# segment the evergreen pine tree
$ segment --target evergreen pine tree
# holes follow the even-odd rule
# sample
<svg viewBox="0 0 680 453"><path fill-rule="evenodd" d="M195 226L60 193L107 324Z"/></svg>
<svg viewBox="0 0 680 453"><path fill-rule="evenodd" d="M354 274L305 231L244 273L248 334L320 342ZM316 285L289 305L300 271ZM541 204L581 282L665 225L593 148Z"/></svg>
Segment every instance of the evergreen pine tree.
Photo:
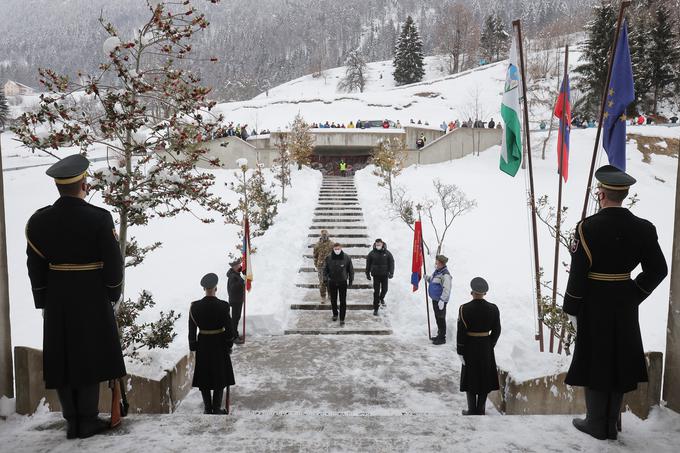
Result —
<svg viewBox="0 0 680 453"><path fill-rule="evenodd" d="M502 56L508 48L509 36L506 30L503 20L497 14L491 14L486 17L480 39L480 51L482 59L488 63L500 60Z"/></svg>
<svg viewBox="0 0 680 453"><path fill-rule="evenodd" d="M366 71L367 73L366 63L363 57L358 50L352 50L345 62L346 67L346 71L345 75L338 84L338 91L352 92L356 89L363 93L366 82Z"/></svg>
<svg viewBox="0 0 680 453"><path fill-rule="evenodd" d="M672 94L672 86L678 75L677 66L680 59L680 49L668 9L662 3L654 14L654 23L650 30L648 55L649 61L649 82L652 98L652 110L656 114L658 110L658 105L660 100Z"/></svg>
<svg viewBox="0 0 680 453"><path fill-rule="evenodd" d="M629 31L629 42L633 72L635 95L635 100L629 107L629 114L635 114L641 111L646 111L648 106L647 99L647 95L650 90L650 69L649 46L650 24L651 20L646 12L642 9L642 5L638 4L634 11L635 20L631 25Z"/></svg>
<svg viewBox="0 0 680 453"><path fill-rule="evenodd" d="M422 41L411 16L408 16L404 25L400 36L397 42L393 64L395 69L393 74L397 85L401 85L415 83L421 81L425 73L423 60Z"/></svg>
<svg viewBox="0 0 680 453"><path fill-rule="evenodd" d="M0 132L3 130L8 119L9 113L9 109L7 101L4 92L0 90Z"/></svg>
<svg viewBox="0 0 680 453"><path fill-rule="evenodd" d="M588 37L580 60L582 64L576 69L575 86L583 95L575 107L584 115L595 116L600 109L602 93L605 87L609 62L609 52L612 44L616 22L616 12L611 3L603 1L593 9L593 18L585 27Z"/></svg>

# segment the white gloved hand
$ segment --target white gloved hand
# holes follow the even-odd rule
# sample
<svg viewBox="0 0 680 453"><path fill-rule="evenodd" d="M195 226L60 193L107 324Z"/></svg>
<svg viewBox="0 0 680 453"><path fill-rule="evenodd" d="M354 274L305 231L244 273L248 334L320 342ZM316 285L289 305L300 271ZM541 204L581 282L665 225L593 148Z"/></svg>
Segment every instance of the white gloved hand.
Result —
<svg viewBox="0 0 680 453"><path fill-rule="evenodd" d="M577 329L577 317L573 315L568 315L569 320L570 322L573 326L576 331Z"/></svg>
<svg viewBox="0 0 680 453"><path fill-rule="evenodd" d="M466 364L464 357L464 356L459 354L459 358L463 366L467 365Z"/></svg>
<svg viewBox="0 0 680 453"><path fill-rule="evenodd" d="M439 310L444 310L445 304L444 302L440 300L438 303L438 306Z"/></svg>

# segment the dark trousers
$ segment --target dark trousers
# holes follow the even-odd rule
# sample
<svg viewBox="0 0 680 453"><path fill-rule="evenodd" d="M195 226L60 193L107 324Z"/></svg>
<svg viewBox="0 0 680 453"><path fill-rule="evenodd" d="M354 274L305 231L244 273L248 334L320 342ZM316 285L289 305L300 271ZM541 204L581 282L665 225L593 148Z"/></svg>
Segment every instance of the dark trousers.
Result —
<svg viewBox="0 0 680 453"><path fill-rule="evenodd" d="M211 390L207 389L200 389L204 404L206 414L218 414L222 407L222 401L224 392L224 388L217 389L213 390L211 395Z"/></svg>
<svg viewBox="0 0 680 453"><path fill-rule="evenodd" d="M446 304L443 310L440 310L438 306L439 302L438 300L432 300L433 309L438 330L437 338L445 339L446 337L447 326L446 325Z"/></svg>
<svg viewBox="0 0 680 453"><path fill-rule="evenodd" d="M468 405L468 413L472 415L485 415L485 406L487 398L488 393L481 394L477 394L470 392L466 392Z"/></svg>
<svg viewBox="0 0 680 453"><path fill-rule="evenodd" d="M67 420L71 421L87 419L95 419L99 413L98 409L99 399L99 383L81 387L65 387L57 389L58 396L62 407L63 417Z"/></svg>
<svg viewBox="0 0 680 453"><path fill-rule="evenodd" d="M231 309L231 316L235 334L238 335L238 331L239 325L241 319L243 302L239 302L241 303L236 303L232 304Z"/></svg>
<svg viewBox="0 0 680 453"><path fill-rule="evenodd" d="M623 393L613 392L598 391L585 387L586 417L586 421L592 432L603 437L607 436L611 439L615 439L618 431L617 426L620 414L623 397Z"/></svg>
<svg viewBox="0 0 680 453"><path fill-rule="evenodd" d="M377 277L373 276L373 290L374 288L373 304L374 310L378 310L379 308L380 301L384 300L388 290L388 276L381 277Z"/></svg>
<svg viewBox="0 0 680 453"><path fill-rule="evenodd" d="M333 316L339 316L340 321L345 321L346 309L347 283L336 284L330 281L328 287L330 293L331 305ZM340 301L339 310L338 309L338 293Z"/></svg>

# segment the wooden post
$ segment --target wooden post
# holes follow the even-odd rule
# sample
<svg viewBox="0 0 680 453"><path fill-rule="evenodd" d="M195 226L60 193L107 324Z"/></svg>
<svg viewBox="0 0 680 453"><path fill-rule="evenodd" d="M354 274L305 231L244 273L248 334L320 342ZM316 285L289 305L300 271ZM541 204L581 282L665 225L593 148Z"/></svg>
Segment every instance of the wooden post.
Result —
<svg viewBox="0 0 680 453"><path fill-rule="evenodd" d="M0 129L0 371L0 397L5 396L12 399L14 395L13 359L12 352L8 278L8 270L6 236L5 209L4 196L4 185L1 142L2 129Z"/></svg>
<svg viewBox="0 0 680 453"><path fill-rule="evenodd" d="M613 62L615 57L616 49L621 28L624 18L625 9L630 5L631 1L622 1L620 8L614 42L610 54L608 72L606 82L603 89L600 112L598 125L591 164L589 174L586 190L584 204L582 214L582 219L586 217L591 193L591 189L599 148L599 144L602 130L604 114L606 105L607 94L611 80Z"/></svg>
<svg viewBox="0 0 680 453"><path fill-rule="evenodd" d="M529 125L528 108L528 102L526 96L526 86L524 60L524 54L521 27L521 21L517 20L513 22L513 27L516 28L519 50L521 79L522 85L522 95L524 107L523 112L524 127L526 139L525 139L527 150L527 161L529 172L530 191L529 196L533 241L534 262L535 270L535 283L538 325L538 331L536 338L539 343L539 348L542 353L544 350L543 325L541 304L542 300L541 294L540 271L541 271L539 254L536 211L534 181Z"/></svg>

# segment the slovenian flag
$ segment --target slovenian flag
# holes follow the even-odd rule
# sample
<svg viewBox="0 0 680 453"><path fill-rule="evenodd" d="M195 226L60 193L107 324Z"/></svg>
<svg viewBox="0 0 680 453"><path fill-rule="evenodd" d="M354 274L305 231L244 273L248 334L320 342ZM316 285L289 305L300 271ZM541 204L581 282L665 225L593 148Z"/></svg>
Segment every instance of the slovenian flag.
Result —
<svg viewBox="0 0 680 453"><path fill-rule="evenodd" d="M250 240L250 234L249 221L246 216L244 219L244 230L242 252L242 271L245 272L246 278L246 290L250 291L252 284L253 276L251 258L250 253L251 249Z"/></svg>
<svg viewBox="0 0 680 453"><path fill-rule="evenodd" d="M517 41L516 33L512 38L509 63L501 106L501 116L505 125L502 137L501 155L500 162L500 170L514 177L518 171L521 165L522 155L522 145L520 113L520 74L518 62Z"/></svg>
<svg viewBox="0 0 680 453"><path fill-rule="evenodd" d="M414 292L418 290L419 283L422 278L423 257L422 238L422 225L420 220L415 222L414 232L412 266L412 271L411 282Z"/></svg>
<svg viewBox="0 0 680 453"><path fill-rule="evenodd" d="M554 111L554 116L559 118L558 147L558 171L566 183L568 178L569 156L570 133L571 125L570 85L568 75L563 81L560 93Z"/></svg>

